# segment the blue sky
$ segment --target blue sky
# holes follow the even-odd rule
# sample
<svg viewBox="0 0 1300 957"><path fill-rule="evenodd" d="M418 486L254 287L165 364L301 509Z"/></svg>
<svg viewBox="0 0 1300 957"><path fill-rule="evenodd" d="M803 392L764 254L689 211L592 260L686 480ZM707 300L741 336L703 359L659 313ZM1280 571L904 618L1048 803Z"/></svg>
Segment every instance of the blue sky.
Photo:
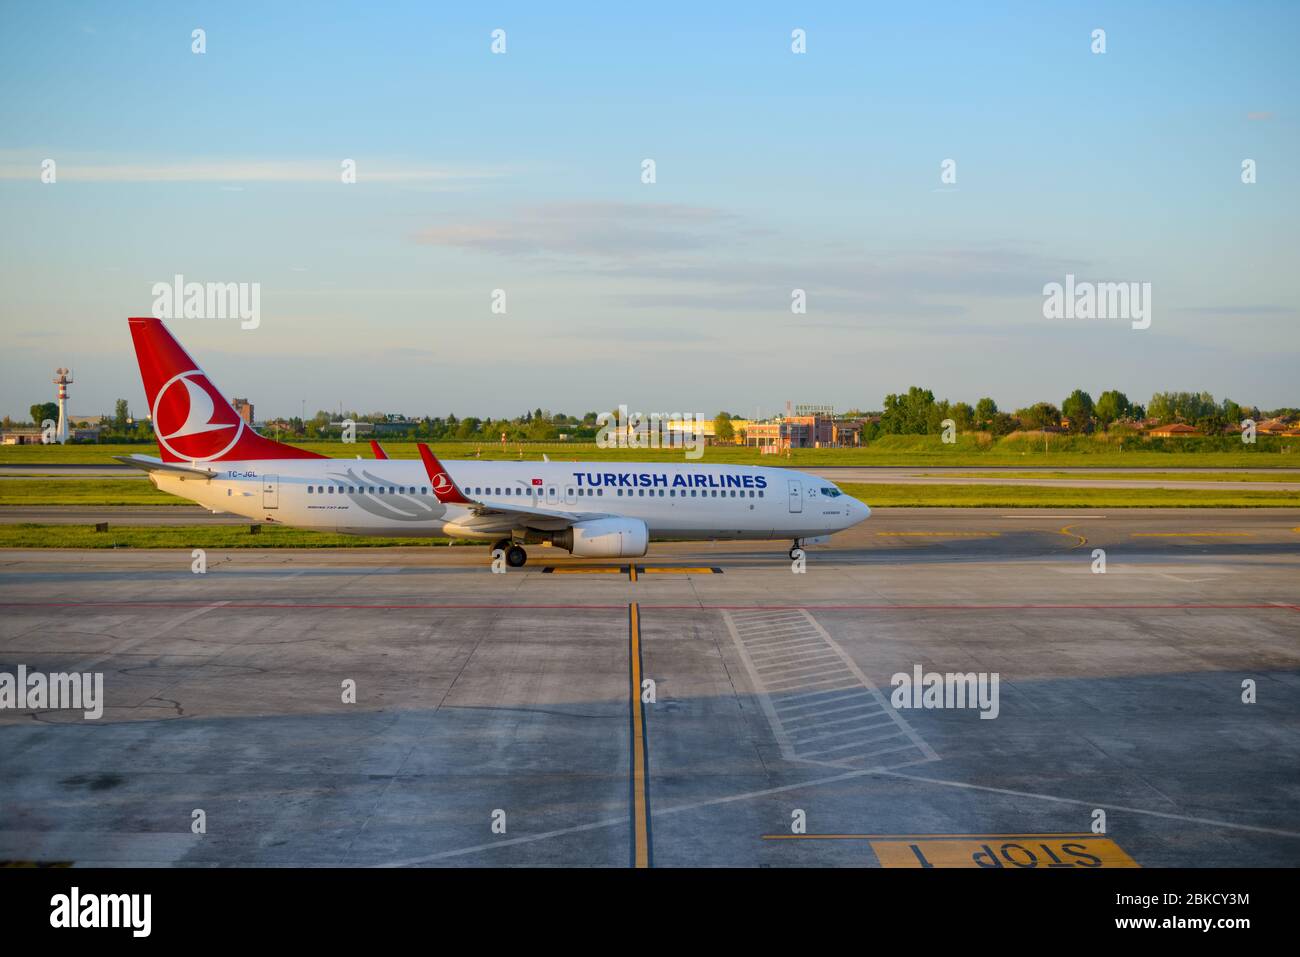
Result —
<svg viewBox="0 0 1300 957"><path fill-rule="evenodd" d="M1118 387L1140 402L1157 389L1202 389L1266 407L1300 404L1297 157L1300 77L1293 50L1300 14L1296 3L819 5L627 6L295 4L49 3L0 7L0 283L0 412L24 417L30 403L51 397L54 366L74 367L73 412L109 411L119 395L144 408L124 318L149 312L154 281L260 282L263 315L256 331L223 320L175 320L170 325L223 390L254 399L260 416L326 408L503 415L538 406L577 413L624 403L642 410L776 412L787 400L879 409L883 395L918 383L955 400L991 395L1005 408ZM1151 282L1154 318L1145 332L1121 320L1045 320L1041 287L1068 274L1097 281ZM808 314L790 314L791 289L807 289ZM939 183L941 161L957 161L956 188ZM358 183L339 183L342 159L357 160ZM807 54L789 52L793 28L807 30ZM1240 183L1242 159L1257 160L1258 183ZM58 183L39 182L42 159L58 163ZM1106 29L1106 54L1089 52L1092 29ZM489 52L494 28L506 30L507 54ZM191 53L192 29L207 31L207 53ZM642 159L656 160L657 183L640 182ZM488 309L495 288L507 293L506 315Z"/></svg>

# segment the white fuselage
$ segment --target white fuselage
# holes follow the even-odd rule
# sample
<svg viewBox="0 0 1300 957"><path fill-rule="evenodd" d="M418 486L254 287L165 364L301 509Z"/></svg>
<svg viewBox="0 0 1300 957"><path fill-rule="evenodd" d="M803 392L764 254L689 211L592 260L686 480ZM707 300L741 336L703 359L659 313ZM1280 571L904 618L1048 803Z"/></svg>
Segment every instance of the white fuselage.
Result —
<svg viewBox="0 0 1300 957"><path fill-rule="evenodd" d="M860 523L870 515L869 508L820 478L793 470L750 466L654 463L577 463L458 460L443 463L465 496L490 508L530 510L544 514L518 522L519 529L559 530L576 516L618 516L644 520L652 537L663 539L805 539L828 535ZM156 472L150 476L159 488L213 509L254 520L316 530L377 536L499 538L501 532L476 529L486 521L470 506L441 503L435 495L422 461L383 459L290 459L211 464L215 477L208 479Z"/></svg>

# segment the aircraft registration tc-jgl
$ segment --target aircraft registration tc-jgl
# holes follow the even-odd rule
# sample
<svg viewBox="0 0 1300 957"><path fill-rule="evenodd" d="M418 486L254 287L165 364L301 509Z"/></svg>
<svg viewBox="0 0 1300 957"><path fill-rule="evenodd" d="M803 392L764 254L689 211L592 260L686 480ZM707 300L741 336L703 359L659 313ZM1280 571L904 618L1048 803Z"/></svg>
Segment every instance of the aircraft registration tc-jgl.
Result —
<svg viewBox="0 0 1300 957"><path fill-rule="evenodd" d="M375 460L333 458L270 440L251 428L157 318L130 318L129 323L161 458L141 455L117 456L118 460L147 471L156 487L218 512L232 513L259 522L353 535L464 538L489 541L511 567L522 567L527 559L524 544L549 543L581 558L635 558L646 554L650 540L789 540L794 551L864 521L871 513L867 505L841 492L833 483L791 469L728 465L609 462L574 463L460 460L441 462L425 444L419 443L420 460L392 460L372 441Z"/></svg>

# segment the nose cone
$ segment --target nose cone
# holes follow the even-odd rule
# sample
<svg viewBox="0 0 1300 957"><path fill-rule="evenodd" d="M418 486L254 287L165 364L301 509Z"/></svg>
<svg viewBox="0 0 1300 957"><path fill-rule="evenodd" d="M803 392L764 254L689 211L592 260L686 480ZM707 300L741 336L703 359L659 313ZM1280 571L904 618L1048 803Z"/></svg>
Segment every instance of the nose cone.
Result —
<svg viewBox="0 0 1300 957"><path fill-rule="evenodd" d="M845 527L851 527L864 521L870 517L871 511L869 507L864 503L856 499L850 497L848 504L848 525Z"/></svg>

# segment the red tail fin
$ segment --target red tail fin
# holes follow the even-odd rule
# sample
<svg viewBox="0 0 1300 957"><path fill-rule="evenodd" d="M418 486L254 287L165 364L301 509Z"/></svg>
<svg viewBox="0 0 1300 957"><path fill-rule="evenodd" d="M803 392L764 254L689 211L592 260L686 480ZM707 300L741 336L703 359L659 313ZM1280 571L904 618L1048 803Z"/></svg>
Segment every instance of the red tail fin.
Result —
<svg viewBox="0 0 1300 957"><path fill-rule="evenodd" d="M377 460L387 460L389 457L378 441L374 440L370 440L370 445L372 452Z"/></svg>
<svg viewBox="0 0 1300 957"><path fill-rule="evenodd" d="M168 462L199 462L315 458L326 457L264 438L252 430L157 318L129 318L129 323L153 425L162 459Z"/></svg>
<svg viewBox="0 0 1300 957"><path fill-rule="evenodd" d="M425 443L417 443L417 447L429 477L433 491L439 502L446 504L475 504L467 498Z"/></svg>

